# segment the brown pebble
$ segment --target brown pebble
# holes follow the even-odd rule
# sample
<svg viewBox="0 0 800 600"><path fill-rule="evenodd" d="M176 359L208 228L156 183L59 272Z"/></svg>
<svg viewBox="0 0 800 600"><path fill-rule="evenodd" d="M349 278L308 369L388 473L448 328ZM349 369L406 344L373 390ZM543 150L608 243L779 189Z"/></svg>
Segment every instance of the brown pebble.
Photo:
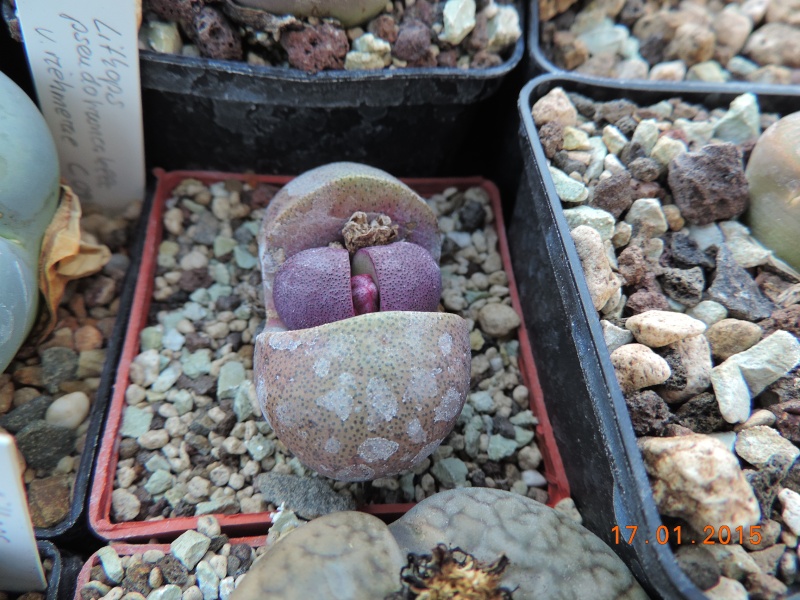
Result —
<svg viewBox="0 0 800 600"><path fill-rule="evenodd" d="M67 327L62 327L53 331L45 342L39 345L39 351L53 347L64 347L74 349L73 330Z"/></svg>
<svg viewBox="0 0 800 600"><path fill-rule="evenodd" d="M103 335L96 327L89 325L84 325L75 331L73 338L74 340L74 349L79 352L102 348L104 340Z"/></svg>
<svg viewBox="0 0 800 600"><path fill-rule="evenodd" d="M289 64L293 67L311 73L327 69L343 69L345 56L349 48L347 37L344 31L327 22L315 27L306 25L302 30L285 32L281 35L280 44L287 51Z"/></svg>
<svg viewBox="0 0 800 600"><path fill-rule="evenodd" d="M56 325L55 329L67 328L72 331L74 331L79 328L81 324L79 323L77 318L69 314L59 315L59 320Z"/></svg>
<svg viewBox="0 0 800 600"><path fill-rule="evenodd" d="M16 383L27 386L38 386L42 384L42 371L41 366L36 365L34 366L25 366L18 369L13 372L13 378Z"/></svg>
<svg viewBox="0 0 800 600"><path fill-rule="evenodd" d="M78 318L85 318L87 315L87 313L84 296L80 294L75 294L69 299L68 306L73 315Z"/></svg>
<svg viewBox="0 0 800 600"><path fill-rule="evenodd" d="M111 316L109 317L105 317L97 320L96 327L100 330L102 334L105 339L109 339L112 337L113 333L114 326L116 321L116 317Z"/></svg>
<svg viewBox="0 0 800 600"><path fill-rule="evenodd" d="M398 34L398 28L394 18L390 15L386 14L382 14L370 22L368 26L368 31L374 35L392 44L397 40Z"/></svg>
<svg viewBox="0 0 800 600"><path fill-rule="evenodd" d="M2 374L0 377L0 415L4 414L10 410L13 404L14 390L14 385L11 379L11 376L7 374Z"/></svg>
<svg viewBox="0 0 800 600"><path fill-rule="evenodd" d="M71 477L67 475L55 475L41 479L34 479L28 487L28 501L31 518L34 526L43 528L50 527L59 523L65 519L69 512L70 506L70 483Z"/></svg>

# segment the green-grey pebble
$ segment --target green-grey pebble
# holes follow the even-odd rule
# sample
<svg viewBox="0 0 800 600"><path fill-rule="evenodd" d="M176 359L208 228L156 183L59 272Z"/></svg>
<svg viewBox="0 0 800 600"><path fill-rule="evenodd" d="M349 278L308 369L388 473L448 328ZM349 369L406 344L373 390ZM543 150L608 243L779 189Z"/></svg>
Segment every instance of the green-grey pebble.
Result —
<svg viewBox="0 0 800 600"><path fill-rule="evenodd" d="M490 436L487 452L489 459L494 461L498 461L508 457L516 452L518 445L516 440L503 437L502 435L496 434Z"/></svg>
<svg viewBox="0 0 800 600"><path fill-rule="evenodd" d="M127 437L137 438L147 432L153 419L153 413L148 411L131 406L126 406L123 415L122 424L120 430L120 436Z"/></svg>
<svg viewBox="0 0 800 600"><path fill-rule="evenodd" d="M157 326L149 326L141 330L140 335L140 353L151 349L160 350L162 347L163 334L161 328Z"/></svg>
<svg viewBox="0 0 800 600"><path fill-rule="evenodd" d="M434 477L445 487L453 487L466 485L466 479L468 471L467 467L463 461L454 457L450 457L441 460L434 463L431 471Z"/></svg>

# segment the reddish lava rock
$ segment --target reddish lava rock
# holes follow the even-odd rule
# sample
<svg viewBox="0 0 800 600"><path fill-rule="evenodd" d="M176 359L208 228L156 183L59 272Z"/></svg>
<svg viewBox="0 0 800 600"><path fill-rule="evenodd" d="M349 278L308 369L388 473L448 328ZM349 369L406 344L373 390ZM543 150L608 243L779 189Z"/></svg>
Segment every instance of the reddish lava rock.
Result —
<svg viewBox="0 0 800 600"><path fill-rule="evenodd" d="M243 52L240 38L236 33L230 23L221 11L211 6L205 6L194 18L196 42L202 56L222 60L242 60Z"/></svg>
<svg viewBox="0 0 800 600"><path fill-rule="evenodd" d="M314 73L326 69L344 69L344 59L349 49L349 44L345 31L328 23L323 23L317 26L307 26L300 30L294 31L287 31L282 34L280 42L282 47L287 51L289 64L293 67L307 72Z"/></svg>
<svg viewBox="0 0 800 600"><path fill-rule="evenodd" d="M669 165L668 182L675 201L685 219L693 224L704 225L717 221L735 219L745 211L749 202L748 184L744 172L742 151L732 143L708 144L697 152L687 152L678 154Z"/></svg>

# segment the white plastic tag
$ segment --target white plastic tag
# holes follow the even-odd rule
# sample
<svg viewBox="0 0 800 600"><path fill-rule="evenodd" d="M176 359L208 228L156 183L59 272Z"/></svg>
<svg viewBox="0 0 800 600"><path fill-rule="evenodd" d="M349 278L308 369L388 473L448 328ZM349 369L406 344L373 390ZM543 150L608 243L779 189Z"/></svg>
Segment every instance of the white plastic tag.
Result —
<svg viewBox="0 0 800 600"><path fill-rule="evenodd" d="M145 173L135 0L17 0L17 11L40 107L56 143L60 160L62 176L79 196L82 203L98 205L111 214L122 212L130 203L144 198Z"/></svg>
<svg viewBox="0 0 800 600"><path fill-rule="evenodd" d="M47 586L35 539L17 456L17 449L14 439L9 434L0 432L0 591L23 592L45 590Z"/></svg>

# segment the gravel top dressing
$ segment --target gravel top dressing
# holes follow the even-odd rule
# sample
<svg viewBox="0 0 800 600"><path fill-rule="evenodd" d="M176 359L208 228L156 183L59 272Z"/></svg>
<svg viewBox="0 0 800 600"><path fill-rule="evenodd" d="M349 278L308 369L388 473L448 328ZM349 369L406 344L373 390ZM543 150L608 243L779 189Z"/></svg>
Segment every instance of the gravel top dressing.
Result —
<svg viewBox="0 0 800 600"><path fill-rule="evenodd" d="M625 100L600 102L556 88L535 102L532 112L553 178L605 337L619 384L625 397L658 508L668 529L666 539L689 578L712 598L784 598L797 587L800 486L800 275L756 240L739 218L760 203L756 186L760 173L754 157L765 149L756 143L764 130L782 115L761 114L756 97L748 93L735 99L728 110L689 105L678 98L642 107ZM777 158L767 163L770 169L792 150L781 144L767 148Z"/></svg>
<svg viewBox="0 0 800 600"><path fill-rule="evenodd" d="M112 256L101 272L69 283L58 310L57 322L52 332L41 344L24 346L0 378L0 427L14 435L24 462L24 476L33 526L47 529L61 523L69 514L76 474L83 451L92 408L99 385L118 311L123 280L130 263L128 253L133 237L136 207L129 216L112 219L99 215L85 215L80 223L85 238L104 244L111 250Z"/></svg>
<svg viewBox="0 0 800 600"><path fill-rule="evenodd" d="M388 1L378 15L364 22L343 24L337 19L271 14L243 7L243 3L230 2L223 8L203 2L192 3L179 0L152 0L144 2L144 18L140 33L140 48L159 52L245 62L255 65L292 68L311 73L326 70L376 70L415 67L487 68L500 65L521 35L520 16L511 2L481 2L479 8L473 0L430 1L424 0Z"/></svg>
<svg viewBox="0 0 800 600"><path fill-rule="evenodd" d="M711 82L743 81L768 84L800 84L800 13L794 0L747 0L743 2L691 1L663 3L640 0L603 0L596 2L568 0L564 2L547 1L539 3L541 47L546 57L559 68L591 76L664 81L693 80Z"/></svg>
<svg viewBox="0 0 800 600"><path fill-rule="evenodd" d="M483 188L449 189L428 199L444 235L441 264L443 308L469 319L472 352L471 391L454 430L434 453L411 472L366 483L335 482L310 472L279 442L258 408L252 376L253 341L265 321L256 237L264 208L278 188L262 184L255 188L232 179L207 186L196 180L184 180L174 191L164 210L164 239L160 245L149 322L140 335L141 347L131 366L112 499L112 519L117 522L213 514L257 513L276 510L281 503L304 519L360 505L417 502L442 489L472 485L511 490L545 503L547 482L539 467L543 459L534 439L535 418L529 410L529 394L518 369L519 341L514 337L521 320L510 306L508 278L503 269L489 196Z"/></svg>

